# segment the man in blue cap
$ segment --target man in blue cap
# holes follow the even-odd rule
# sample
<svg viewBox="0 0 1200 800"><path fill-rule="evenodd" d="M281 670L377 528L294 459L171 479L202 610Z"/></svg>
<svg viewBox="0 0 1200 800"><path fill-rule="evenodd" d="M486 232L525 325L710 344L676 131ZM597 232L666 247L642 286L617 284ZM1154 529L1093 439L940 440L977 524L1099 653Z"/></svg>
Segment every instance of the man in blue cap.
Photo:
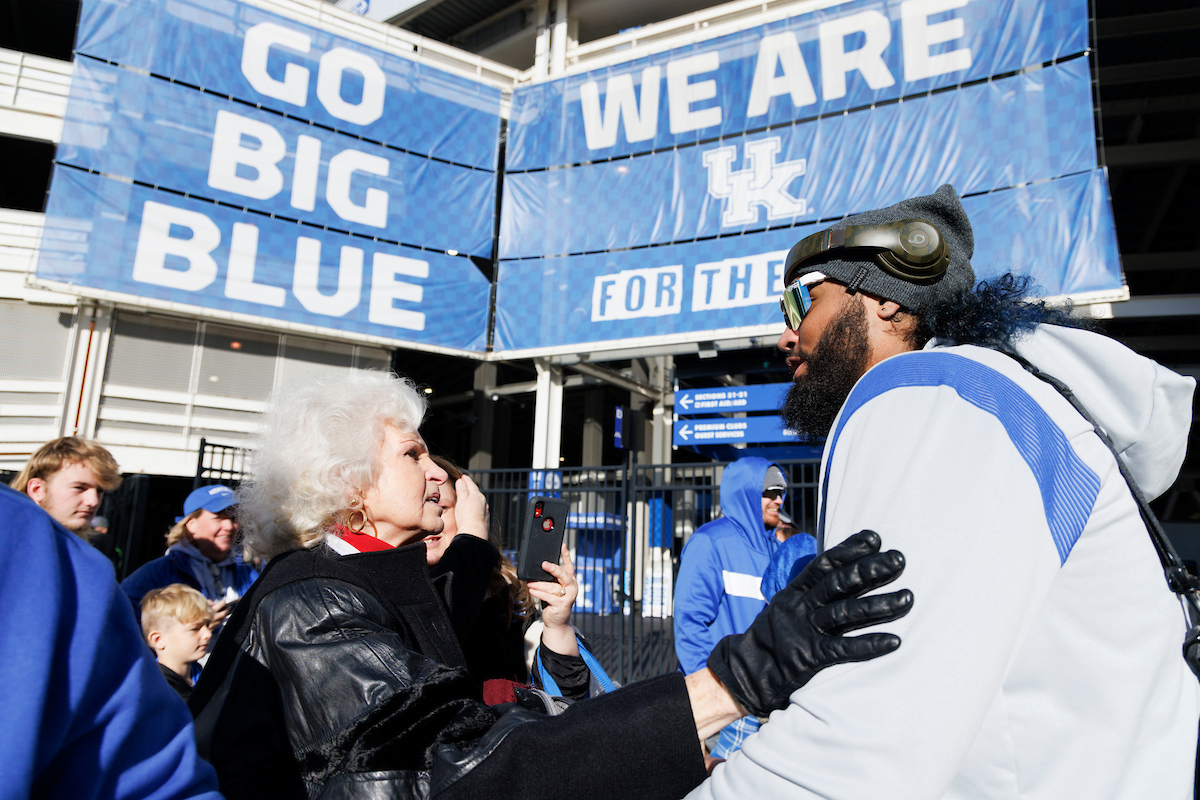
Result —
<svg viewBox="0 0 1200 800"><path fill-rule="evenodd" d="M183 517L179 518L167 534L167 551L165 555L142 566L126 578L120 585L136 609L148 591L181 582L199 591L213 604L217 622L225 618L230 604L240 598L257 577L257 572L237 559L232 549L239 529L236 519L236 497L232 489L223 485L209 485L194 490L185 500Z"/></svg>

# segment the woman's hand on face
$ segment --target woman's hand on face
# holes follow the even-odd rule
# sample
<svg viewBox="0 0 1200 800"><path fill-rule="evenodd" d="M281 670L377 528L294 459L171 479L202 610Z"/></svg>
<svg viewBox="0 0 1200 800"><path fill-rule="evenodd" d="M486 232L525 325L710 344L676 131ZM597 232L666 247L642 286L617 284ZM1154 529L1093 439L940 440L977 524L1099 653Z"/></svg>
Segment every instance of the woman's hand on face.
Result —
<svg viewBox="0 0 1200 800"><path fill-rule="evenodd" d="M555 581L532 581L527 584L531 595L543 602L542 619L544 625L541 643L559 655L579 656L578 644L574 630L570 623L570 614L579 590L572 561L565 542L561 549L561 566L544 560L541 567L555 577Z"/></svg>
<svg viewBox="0 0 1200 800"><path fill-rule="evenodd" d="M456 501L454 509L459 533L466 533L485 540L489 540L489 530L490 514L487 502L482 492L471 478L465 474L455 482Z"/></svg>

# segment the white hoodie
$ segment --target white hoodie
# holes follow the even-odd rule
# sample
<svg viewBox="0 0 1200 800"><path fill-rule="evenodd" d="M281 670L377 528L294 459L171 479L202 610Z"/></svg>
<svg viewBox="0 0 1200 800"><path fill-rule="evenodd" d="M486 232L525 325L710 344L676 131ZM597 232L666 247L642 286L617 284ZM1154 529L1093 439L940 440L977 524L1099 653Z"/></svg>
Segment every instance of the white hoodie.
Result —
<svg viewBox="0 0 1200 800"><path fill-rule="evenodd" d="M822 467L823 546L827 548L865 527L879 532L885 547L903 551L908 566L897 585L912 589L916 600L909 616L880 628L902 636L900 651L874 661L826 669L689 797L725 800L748 797L845 799L930 798L1029 800L1191 799L1200 707L1200 685L1180 655L1186 626L1180 606L1168 588L1146 529L1110 451L1056 389L1029 375L1014 359L987 349L936 342L922 351L895 356L873 367L857 384L830 433ZM1017 345L1022 356L1069 386L1109 435L1147 496L1154 497L1171 485L1182 461L1195 383L1137 355L1115 341L1089 332L1044 325Z"/></svg>

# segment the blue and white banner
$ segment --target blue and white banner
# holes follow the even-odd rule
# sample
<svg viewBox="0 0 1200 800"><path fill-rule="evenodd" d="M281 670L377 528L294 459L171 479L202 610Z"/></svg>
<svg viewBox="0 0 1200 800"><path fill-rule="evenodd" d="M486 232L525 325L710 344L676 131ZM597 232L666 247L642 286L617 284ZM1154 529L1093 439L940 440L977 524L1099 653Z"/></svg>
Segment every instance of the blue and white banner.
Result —
<svg viewBox="0 0 1200 800"><path fill-rule="evenodd" d="M783 325L779 305L785 254L794 243L824 226L811 224L710 240L589 255L501 261L497 295L495 346L496 351L566 347L577 351L583 343L634 344L656 337L710 338L713 331L731 331L765 325ZM1082 174L964 198L963 205L974 225L975 249L971 260L978 280L993 278L1009 271L1030 275L1041 297L1097 292L1121 285L1118 251L1104 171L1095 170Z"/></svg>
<svg viewBox="0 0 1200 800"><path fill-rule="evenodd" d="M76 52L145 71L352 135L455 163L494 170L497 162L501 92L498 88L396 55L236 0L85 0L82 5Z"/></svg>
<svg viewBox="0 0 1200 800"><path fill-rule="evenodd" d="M1093 169L1097 165L1088 61L1081 58L1054 66L972 86L757 133L625 159L506 175L501 228L501 258L575 254L682 241L840 217L933 192L942 183L952 183L960 194L972 194Z"/></svg>
<svg viewBox="0 0 1200 800"><path fill-rule="evenodd" d="M506 168L515 171L600 160L673 147L756 130L1001 75L1085 51L1088 46L1087 0L837 0L815 4L818 8L764 25L581 74L514 90Z"/></svg>
<svg viewBox="0 0 1200 800"><path fill-rule="evenodd" d="M211 94L193 91L143 74L83 58L76 62L62 141L56 154L59 162L293 219L397 242L488 257L492 250L495 173L461 167L354 138Z"/></svg>
<svg viewBox="0 0 1200 800"><path fill-rule="evenodd" d="M484 350L490 284L468 259L389 244L160 191L59 165L55 171L37 267L38 278L139 298L357 334L465 350Z"/></svg>
<svg viewBox="0 0 1200 800"><path fill-rule="evenodd" d="M492 256L501 90L234 0L84 0L74 72L47 210L36 279L70 284L81 293L187 306L298 326L453 349L486 350L489 284L467 256Z"/></svg>
<svg viewBox="0 0 1200 800"><path fill-rule="evenodd" d="M1121 296L1122 280L1105 173L1098 167L1086 0L837 0L803 5L799 15L514 91L504 183L494 350L538 354L758 336L780 322L779 303L786 252L794 243L840 218L954 185L971 217L976 244L972 262L981 281L1010 271L1031 275L1041 295Z"/></svg>

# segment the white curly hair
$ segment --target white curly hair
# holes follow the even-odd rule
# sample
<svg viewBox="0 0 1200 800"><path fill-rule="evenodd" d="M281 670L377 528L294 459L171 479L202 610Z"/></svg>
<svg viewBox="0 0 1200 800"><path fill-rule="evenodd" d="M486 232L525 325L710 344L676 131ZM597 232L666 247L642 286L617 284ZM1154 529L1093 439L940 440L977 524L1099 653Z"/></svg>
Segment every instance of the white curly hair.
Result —
<svg viewBox="0 0 1200 800"><path fill-rule="evenodd" d="M410 381L381 371L355 370L316 380L298 389L277 390L268 401L260 433L254 438L247 461L247 477L239 491L239 515L247 557L267 560L283 552L317 546L330 526L347 518L352 493L375 485L379 475L379 455L386 425L392 425L405 433L417 433L427 410L427 402Z"/></svg>

